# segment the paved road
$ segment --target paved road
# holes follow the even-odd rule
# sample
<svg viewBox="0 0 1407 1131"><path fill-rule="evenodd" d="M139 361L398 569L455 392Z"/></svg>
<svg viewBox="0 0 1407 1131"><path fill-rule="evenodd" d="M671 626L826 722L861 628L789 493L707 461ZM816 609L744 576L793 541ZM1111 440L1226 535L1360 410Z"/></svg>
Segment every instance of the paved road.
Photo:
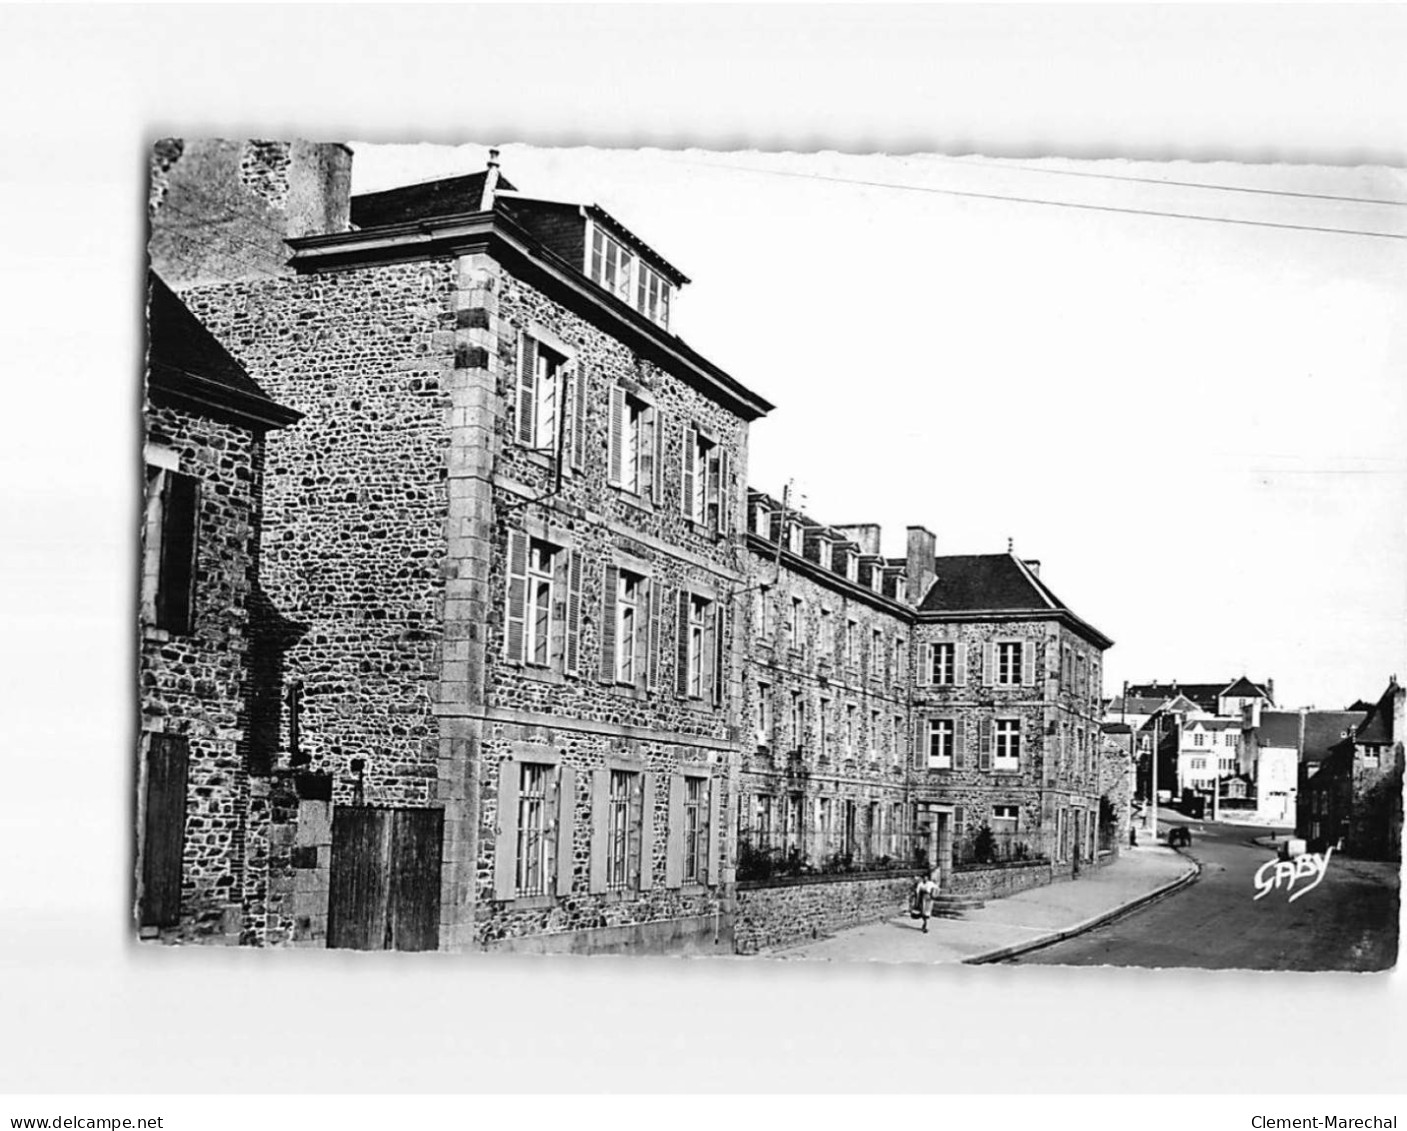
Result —
<svg viewBox="0 0 1407 1131"><path fill-rule="evenodd" d="M1203 866L1200 878L1179 892L1104 927L1008 961L1025 964L1098 965L1157 967L1242 968L1307 971L1324 970L1376 971L1391 967L1396 961L1398 937L1398 867L1332 855L1323 882L1291 904L1283 887L1256 901L1254 874L1273 853L1250 842L1266 829L1186 822L1193 833L1189 854Z"/></svg>

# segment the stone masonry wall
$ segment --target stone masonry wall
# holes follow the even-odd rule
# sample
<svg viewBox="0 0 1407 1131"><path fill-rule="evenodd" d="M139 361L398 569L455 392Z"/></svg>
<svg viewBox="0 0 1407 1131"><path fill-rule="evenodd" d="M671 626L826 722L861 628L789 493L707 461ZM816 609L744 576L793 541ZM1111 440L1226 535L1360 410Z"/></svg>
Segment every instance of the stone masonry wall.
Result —
<svg viewBox="0 0 1407 1131"><path fill-rule="evenodd" d="M736 660L740 628L731 595L741 582L737 548L741 492L746 470L746 427L740 418L660 367L643 360L604 325L501 269L479 280L485 306L461 311L461 321L487 329L493 426L493 533L487 550L487 609L482 627L485 709L490 718L476 747L479 770L474 941L485 947L539 933L599 931L715 915L726 901L725 862L731 861L731 764L736 712ZM496 889L500 768L522 743L535 744L575 773L570 892L509 899ZM547 667L528 666L506 655L507 547L517 531L570 547L581 563L579 670L571 673L559 659ZM520 333L549 337L569 352L579 380L586 382L583 460L566 460L560 483L552 456L530 450L517 440L516 376ZM653 883L616 892L592 893L587 882L592 842L592 771L612 766L654 776L654 811L647 817L654 844L644 870ZM663 595L655 627L656 682L624 686L602 668L606 567L624 561L642 570ZM666 887L670 778L686 766L707 771L718 805L717 856L712 885ZM663 420L663 497L626 491L608 482L610 389L618 384L647 399ZM676 594L682 590L707 595L725 610L723 704L677 695ZM720 535L683 516L680 498L685 423L699 425L730 458L724 489L730 529Z"/></svg>
<svg viewBox="0 0 1407 1131"><path fill-rule="evenodd" d="M915 881L911 874L891 876L834 879L830 877L739 886L734 924L735 953L750 954L811 939L842 929L884 919L901 913L905 909Z"/></svg>
<svg viewBox="0 0 1407 1131"><path fill-rule="evenodd" d="M240 716L247 640L248 602L258 526L256 456L259 440L250 430L157 403L147 408L147 440L178 452L181 472L200 480L196 543L196 584L191 634L179 634L144 626L138 663L143 732L162 731L187 737L188 775L180 925L167 932L169 938L237 938L240 931L247 782L238 748L243 735Z"/></svg>
<svg viewBox="0 0 1407 1131"><path fill-rule="evenodd" d="M974 896L989 900L1002 898L1051 883L1055 879L1069 878L1069 870L1054 867L1049 861L1026 861L981 867L967 866L955 869L948 878L947 893L957 896Z"/></svg>
<svg viewBox="0 0 1407 1131"><path fill-rule="evenodd" d="M354 796L353 758L364 759L364 798L368 803L413 806L431 803L438 754L438 731L432 708L439 666L446 514L445 376L452 363L451 267L443 262L393 265L187 291L183 298L271 397L306 414L297 426L269 436L262 585L276 609L306 631L285 655L284 678L301 687L299 769L331 775L334 801L346 803ZM284 713L278 768L289 768L289 720Z"/></svg>

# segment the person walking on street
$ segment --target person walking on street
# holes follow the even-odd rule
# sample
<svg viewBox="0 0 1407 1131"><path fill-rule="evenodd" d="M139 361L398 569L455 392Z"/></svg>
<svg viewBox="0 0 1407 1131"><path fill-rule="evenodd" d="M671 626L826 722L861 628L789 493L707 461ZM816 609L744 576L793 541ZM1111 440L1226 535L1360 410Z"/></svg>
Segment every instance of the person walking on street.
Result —
<svg viewBox="0 0 1407 1131"><path fill-rule="evenodd" d="M923 933L928 933L928 925L932 912L934 898L938 893L938 886L930 875L922 877L916 884L914 894L916 907L922 924L921 929Z"/></svg>

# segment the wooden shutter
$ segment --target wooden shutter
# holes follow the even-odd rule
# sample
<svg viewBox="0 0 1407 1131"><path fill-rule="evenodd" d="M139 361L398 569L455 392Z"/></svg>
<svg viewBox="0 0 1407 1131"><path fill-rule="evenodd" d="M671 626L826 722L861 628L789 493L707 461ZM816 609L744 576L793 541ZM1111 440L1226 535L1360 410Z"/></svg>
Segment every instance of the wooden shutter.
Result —
<svg viewBox="0 0 1407 1131"><path fill-rule="evenodd" d="M671 889L678 889L682 886L685 780L682 775L674 774L669 778L668 818L665 886Z"/></svg>
<svg viewBox="0 0 1407 1131"><path fill-rule="evenodd" d="M589 892L602 894L606 889L606 868L609 831L610 770L606 768L597 768L592 771L591 804L591 839L589 865Z"/></svg>
<svg viewBox="0 0 1407 1131"><path fill-rule="evenodd" d="M146 755L146 790L142 855L142 895L139 912L139 925L161 927L178 925L180 913L188 769L188 744L185 736L151 733L148 737Z"/></svg>
<svg viewBox="0 0 1407 1131"><path fill-rule="evenodd" d="M1035 645L1034 641L1028 640L1023 643L1022 652L1022 685L1027 687L1036 686L1036 666Z"/></svg>
<svg viewBox="0 0 1407 1131"><path fill-rule="evenodd" d="M495 898L502 900L510 900L516 897L518 819L521 768L519 763L505 759L499 765L494 875Z"/></svg>
<svg viewBox="0 0 1407 1131"><path fill-rule="evenodd" d="M654 858L656 773L647 772L642 775L643 779L642 785L639 890L652 890L654 884Z"/></svg>
<svg viewBox="0 0 1407 1131"><path fill-rule="evenodd" d="M718 465L716 529L720 534L726 534L730 528L729 517L731 495L729 485L729 462L727 450L720 450L718 456Z"/></svg>
<svg viewBox="0 0 1407 1131"><path fill-rule="evenodd" d="M636 490L640 496L654 498L654 492L656 456L656 444L655 440L656 428L654 421L658 414L654 408L642 409L639 417L636 440L638 467Z"/></svg>
<svg viewBox="0 0 1407 1131"><path fill-rule="evenodd" d="M575 770L568 765L559 768L558 783L558 806L556 840L556 862L555 875L556 893L561 896L569 895L572 891L573 881L575 814Z"/></svg>
<svg viewBox="0 0 1407 1131"><path fill-rule="evenodd" d="M602 604L602 618L600 630L602 644L600 677L604 682L613 683L616 677L616 651L619 643L617 639L617 619L619 568L608 563L604 569Z"/></svg>
<svg viewBox="0 0 1407 1131"><path fill-rule="evenodd" d="M648 602L647 649L646 664L648 690L653 691L658 690L660 659L660 621L662 609L662 585L659 580L651 578L646 583L649 595Z"/></svg>
<svg viewBox="0 0 1407 1131"><path fill-rule="evenodd" d="M578 470L584 468L586 444L586 421L588 373L580 363L572 367L572 421L571 465Z"/></svg>
<svg viewBox="0 0 1407 1131"><path fill-rule="evenodd" d="M954 769L963 769L966 765L965 747L966 743L966 735L965 720L961 716L954 718L954 756L953 761Z"/></svg>
<svg viewBox="0 0 1407 1131"><path fill-rule="evenodd" d="M705 509L704 518L707 526L714 531L720 530L719 516L720 506L720 464L721 452L715 444L709 451L704 470L705 475L704 492Z"/></svg>
<svg viewBox="0 0 1407 1131"><path fill-rule="evenodd" d="M579 551L571 550L567 556L567 591L565 669L567 674L578 675L580 670L580 647L582 592L582 559Z"/></svg>
<svg viewBox="0 0 1407 1131"><path fill-rule="evenodd" d="M706 784L708 794L707 811L707 847L705 883L712 887L721 883L721 863L720 854L721 798L720 779L714 776Z"/></svg>
<svg viewBox="0 0 1407 1131"><path fill-rule="evenodd" d="M954 684L959 687L966 686L967 680L967 654L968 650L966 642L959 636L954 642Z"/></svg>
<svg viewBox="0 0 1407 1131"><path fill-rule="evenodd" d="M663 483L663 471L665 459L665 440L664 413L657 407L654 411L653 436L653 478L651 486L652 500L656 505L662 505L664 500Z"/></svg>
<svg viewBox="0 0 1407 1131"><path fill-rule="evenodd" d="M724 699L724 690L728 675L726 660L726 628L725 609L721 602L715 602L713 608L712 639L712 657L711 690L712 702L715 707L722 706Z"/></svg>
<svg viewBox="0 0 1407 1131"><path fill-rule="evenodd" d="M610 391L609 460L609 480L612 484L620 485L623 477L623 435L625 426L626 404L625 390L619 386L613 386Z"/></svg>
<svg viewBox="0 0 1407 1131"><path fill-rule="evenodd" d="M157 627L178 633L188 633L192 628L193 585L195 574L199 481L193 477L167 471L162 509L161 544L155 615Z"/></svg>
<svg viewBox="0 0 1407 1131"><path fill-rule="evenodd" d="M995 643L989 642L983 646L984 651L983 680L984 686L993 686L996 682L996 663L997 647Z"/></svg>
<svg viewBox="0 0 1407 1131"><path fill-rule="evenodd" d="M688 650L689 613L690 594L681 587L677 595L676 695L681 698L687 698L689 691Z"/></svg>
<svg viewBox="0 0 1407 1131"><path fill-rule="evenodd" d="M692 518L695 512L694 502L695 478L694 456L697 445L696 432L693 426L686 425L683 430L683 447L681 465L681 510L685 517Z"/></svg>
<svg viewBox="0 0 1407 1131"><path fill-rule="evenodd" d="M508 587L505 632L505 654L507 659L518 662L524 662L527 586L527 563L529 538L522 531L510 531L508 538Z"/></svg>
<svg viewBox="0 0 1407 1131"><path fill-rule="evenodd" d="M535 440L535 364L537 348L536 342L525 334L519 333L519 340L517 436L519 442L531 447Z"/></svg>
<svg viewBox="0 0 1407 1131"><path fill-rule="evenodd" d="M988 771L992 769L993 746L993 722L991 718L981 718L979 722L978 735L979 739L978 762L978 769L982 771Z"/></svg>
<svg viewBox="0 0 1407 1131"><path fill-rule="evenodd" d="M931 682L933 644L925 642L920 645L919 652L919 670L916 677L917 685L926 686Z"/></svg>

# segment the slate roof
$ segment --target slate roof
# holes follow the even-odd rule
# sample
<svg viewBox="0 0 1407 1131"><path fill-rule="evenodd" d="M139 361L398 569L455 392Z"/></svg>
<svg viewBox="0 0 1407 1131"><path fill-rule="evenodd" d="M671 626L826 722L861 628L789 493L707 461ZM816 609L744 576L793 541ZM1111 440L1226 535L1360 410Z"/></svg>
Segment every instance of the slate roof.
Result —
<svg viewBox="0 0 1407 1131"><path fill-rule="evenodd" d="M475 173L352 196L350 200L350 219L355 226L366 228L480 211L487 169ZM513 187L500 172L498 188L513 192Z"/></svg>
<svg viewBox="0 0 1407 1131"><path fill-rule="evenodd" d="M1305 737L1301 760L1314 761L1326 757L1330 749L1342 740L1344 731L1363 723L1364 715L1358 712L1338 711L1306 711L1305 716ZM1262 711L1256 734L1259 745L1299 749L1300 711Z"/></svg>
<svg viewBox="0 0 1407 1131"><path fill-rule="evenodd" d="M1272 698L1264 687L1255 684L1244 675L1220 693L1224 697L1262 697L1268 699Z"/></svg>
<svg viewBox="0 0 1407 1131"><path fill-rule="evenodd" d="M1010 554L940 556L935 559L936 580L920 605L920 612L983 610L1012 611L1063 609L1064 605Z"/></svg>
<svg viewBox="0 0 1407 1131"><path fill-rule="evenodd" d="M1186 684L1175 681L1169 683L1129 684L1127 693L1131 696L1168 699L1178 694L1185 695L1203 709L1213 714L1217 712L1218 700L1221 696L1245 696L1260 695L1267 699L1271 698L1264 688L1255 684L1243 676L1229 685L1217 683Z"/></svg>
<svg viewBox="0 0 1407 1131"><path fill-rule="evenodd" d="M1371 744L1388 744L1394 742L1393 727L1394 699L1399 690L1398 686L1394 680L1389 685L1384 694L1363 721L1356 736L1356 741Z"/></svg>
<svg viewBox="0 0 1407 1131"><path fill-rule="evenodd" d="M233 419L254 427L282 427L301 419L302 414L272 400L154 271L148 272L148 392L154 399L172 401L199 412Z"/></svg>

